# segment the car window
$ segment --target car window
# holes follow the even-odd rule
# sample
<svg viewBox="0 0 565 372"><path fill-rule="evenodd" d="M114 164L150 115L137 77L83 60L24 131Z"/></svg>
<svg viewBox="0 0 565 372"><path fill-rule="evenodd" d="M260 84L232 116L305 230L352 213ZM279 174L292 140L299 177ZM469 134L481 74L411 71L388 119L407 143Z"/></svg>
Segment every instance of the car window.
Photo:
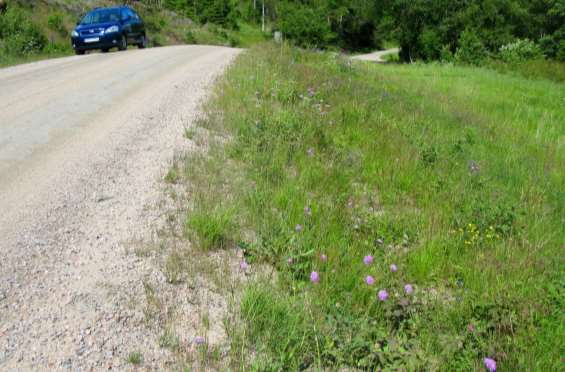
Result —
<svg viewBox="0 0 565 372"><path fill-rule="evenodd" d="M102 10L97 10L86 14L84 18L79 22L83 25L87 25L100 23L117 22L120 20L120 14L119 10L111 9L104 9Z"/></svg>
<svg viewBox="0 0 565 372"><path fill-rule="evenodd" d="M127 10L128 14L132 19L137 20L139 19L138 15L132 10L128 8Z"/></svg>

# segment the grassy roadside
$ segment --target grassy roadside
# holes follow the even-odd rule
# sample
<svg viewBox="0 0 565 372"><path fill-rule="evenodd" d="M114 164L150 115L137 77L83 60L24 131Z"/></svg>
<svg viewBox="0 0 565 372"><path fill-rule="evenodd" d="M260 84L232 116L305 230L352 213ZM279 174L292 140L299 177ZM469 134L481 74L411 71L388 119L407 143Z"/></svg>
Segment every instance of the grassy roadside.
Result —
<svg viewBox="0 0 565 372"><path fill-rule="evenodd" d="M229 325L233 366L265 370L353 367L371 370L385 368L463 370L482 368L484 357L494 358L500 367L539 370L559 368L563 342L563 272L562 259L565 176L560 168L564 163L563 86L546 81L531 81L486 70L436 66L376 66L354 63L326 54L262 45L241 56L221 83L200 126L217 136L205 157L193 156L179 168L191 184L191 209L185 223L185 233L198 248L207 251L242 246L251 273L263 262L277 269L275 276L261 277L246 287L239 303L241 321Z"/></svg>

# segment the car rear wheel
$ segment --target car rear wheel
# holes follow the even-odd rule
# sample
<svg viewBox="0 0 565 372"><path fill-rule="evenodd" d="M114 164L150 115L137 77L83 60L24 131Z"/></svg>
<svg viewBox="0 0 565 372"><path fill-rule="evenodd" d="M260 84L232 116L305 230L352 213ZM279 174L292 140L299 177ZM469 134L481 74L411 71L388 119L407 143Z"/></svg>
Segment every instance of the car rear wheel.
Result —
<svg viewBox="0 0 565 372"><path fill-rule="evenodd" d="M139 48L142 49L143 49L147 47L147 39L146 35L143 35L141 41L138 45Z"/></svg>
<svg viewBox="0 0 565 372"><path fill-rule="evenodd" d="M118 48L120 51L124 51L128 48L127 39L125 35L122 35L122 36L119 43Z"/></svg>

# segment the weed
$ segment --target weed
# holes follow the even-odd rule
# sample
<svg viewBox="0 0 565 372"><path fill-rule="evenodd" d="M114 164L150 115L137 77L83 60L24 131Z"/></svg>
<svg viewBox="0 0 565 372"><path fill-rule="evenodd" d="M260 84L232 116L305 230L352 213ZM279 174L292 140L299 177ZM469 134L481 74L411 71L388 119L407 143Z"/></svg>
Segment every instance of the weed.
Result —
<svg viewBox="0 0 565 372"><path fill-rule="evenodd" d="M172 351L177 351L180 347L180 341L179 337L175 334L173 329L171 328L166 328L164 332L159 339L159 346L162 348L166 348Z"/></svg>
<svg viewBox="0 0 565 372"><path fill-rule="evenodd" d="M142 363L143 359L142 355L140 352L136 351L129 354L127 360L130 363L134 365L139 365Z"/></svg>

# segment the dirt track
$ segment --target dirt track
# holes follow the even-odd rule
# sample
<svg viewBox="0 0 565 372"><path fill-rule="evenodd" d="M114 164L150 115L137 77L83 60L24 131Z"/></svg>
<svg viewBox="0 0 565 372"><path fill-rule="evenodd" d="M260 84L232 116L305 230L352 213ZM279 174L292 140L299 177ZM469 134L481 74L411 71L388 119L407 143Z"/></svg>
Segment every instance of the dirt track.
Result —
<svg viewBox="0 0 565 372"><path fill-rule="evenodd" d="M169 356L157 346L154 335L143 325L142 315L127 304L143 291L142 284L143 275L157 275L145 262L126 252L128 244L153 233L155 221L161 218L157 206L163 176L174 154L188 146L182 132L197 115L199 106L213 80L238 53L235 49L199 46L179 46L65 58L0 69L0 300L0 370L89 370L129 368L125 358L133 351L144 350L144 367L160 369L165 367Z"/></svg>

